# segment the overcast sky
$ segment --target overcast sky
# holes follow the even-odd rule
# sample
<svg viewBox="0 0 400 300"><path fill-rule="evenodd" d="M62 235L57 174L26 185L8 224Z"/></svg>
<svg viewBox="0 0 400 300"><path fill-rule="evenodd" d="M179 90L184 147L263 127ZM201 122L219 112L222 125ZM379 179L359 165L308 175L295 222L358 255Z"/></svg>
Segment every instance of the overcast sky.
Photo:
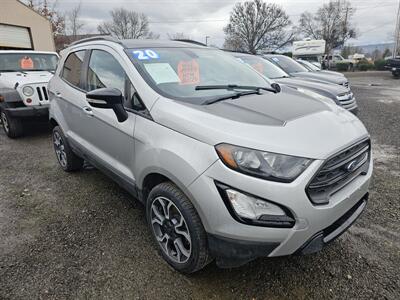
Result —
<svg viewBox="0 0 400 300"><path fill-rule="evenodd" d="M230 12L235 3L245 1L225 0L113 0L109 1L103 0L58 0L58 9L65 12L82 2L81 17L85 23L84 32L96 33L98 24L103 21L109 19L109 11L116 7L121 7L146 14L149 18L151 31L160 34L161 38L168 38L167 34L173 34L177 32L183 32L193 39L205 42L205 36L209 36L209 43L222 46L224 39L223 27L227 24ZM357 10L353 20L359 30L359 37L355 40L349 42L355 45L360 45L393 41L396 13L400 0L349 0ZM290 17L293 23L297 24L300 14L305 11L315 12L322 4L330 1L327 0L268 0L282 6Z"/></svg>

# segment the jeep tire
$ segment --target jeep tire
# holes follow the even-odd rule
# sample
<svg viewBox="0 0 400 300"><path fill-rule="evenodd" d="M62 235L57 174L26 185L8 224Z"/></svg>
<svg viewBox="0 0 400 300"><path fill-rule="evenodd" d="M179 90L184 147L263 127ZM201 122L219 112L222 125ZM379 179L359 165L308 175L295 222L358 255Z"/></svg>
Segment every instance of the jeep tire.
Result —
<svg viewBox="0 0 400 300"><path fill-rule="evenodd" d="M52 136L52 140L56 156L58 161L60 165L64 171L69 172L76 171L82 169L84 162L84 160L76 155L72 150L64 134L59 126L56 126L53 130Z"/></svg>
<svg viewBox="0 0 400 300"><path fill-rule="evenodd" d="M192 204L183 192L175 185L171 182L163 182L153 188L149 193L146 204L146 215L149 226L160 253L163 258L175 269L180 272L188 274L201 269L207 265L211 260L207 243L207 236L199 216Z"/></svg>
<svg viewBox="0 0 400 300"><path fill-rule="evenodd" d="M2 126L4 131L8 137L12 138L16 138L21 136L23 133L23 124L21 119L11 117L8 112L4 110L0 110L0 114Z"/></svg>

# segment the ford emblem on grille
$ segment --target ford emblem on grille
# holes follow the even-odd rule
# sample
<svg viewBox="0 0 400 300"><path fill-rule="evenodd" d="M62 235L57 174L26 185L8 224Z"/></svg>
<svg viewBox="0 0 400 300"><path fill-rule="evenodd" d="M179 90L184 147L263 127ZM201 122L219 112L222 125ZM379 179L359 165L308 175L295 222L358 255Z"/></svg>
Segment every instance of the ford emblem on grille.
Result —
<svg viewBox="0 0 400 300"><path fill-rule="evenodd" d="M354 170L356 167L357 161L355 160L353 161L352 161L348 164L345 166L345 169L349 172L355 171Z"/></svg>

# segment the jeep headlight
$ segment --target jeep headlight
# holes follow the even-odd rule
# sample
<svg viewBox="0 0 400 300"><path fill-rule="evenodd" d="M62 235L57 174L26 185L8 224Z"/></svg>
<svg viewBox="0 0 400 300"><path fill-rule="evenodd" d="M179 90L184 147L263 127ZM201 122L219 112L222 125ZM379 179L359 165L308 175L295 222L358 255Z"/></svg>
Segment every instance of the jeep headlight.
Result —
<svg viewBox="0 0 400 300"><path fill-rule="evenodd" d="M23 94L28 97L31 97L34 93L34 89L30 86L25 86L22 90Z"/></svg>
<svg viewBox="0 0 400 300"><path fill-rule="evenodd" d="M216 146L216 150L224 164L230 168L242 173L257 177L263 178L269 180L281 182L291 182L299 176L311 163L312 159L269 152L255 150L228 144L220 144Z"/></svg>
<svg viewBox="0 0 400 300"><path fill-rule="evenodd" d="M311 97L315 99L320 100L329 104L333 104L336 105L336 102L330 98L327 97L317 93L310 90L301 88L297 88L298 91Z"/></svg>

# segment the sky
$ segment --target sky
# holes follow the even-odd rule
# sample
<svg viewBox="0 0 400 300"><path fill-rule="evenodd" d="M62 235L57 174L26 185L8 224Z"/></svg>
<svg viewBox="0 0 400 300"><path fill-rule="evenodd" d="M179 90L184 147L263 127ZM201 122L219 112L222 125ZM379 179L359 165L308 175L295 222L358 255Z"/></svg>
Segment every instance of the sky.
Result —
<svg viewBox="0 0 400 300"><path fill-rule="evenodd" d="M150 22L150 30L160 35L160 38L168 39L168 34L183 32L192 39L205 42L205 37L209 35L208 42L217 46L222 46L224 41L223 27L228 23L230 13L235 3L245 1L224 0L98 0L58 0L57 9L63 12L70 10L81 2L81 19L85 24L84 33L96 33L98 24L110 18L109 11L114 8L121 7L146 14ZM390 42L394 40L394 35L396 15L400 0L350 0L356 11L353 21L358 29L359 37L347 43L354 45L360 45ZM282 6L290 18L293 24L297 25L300 14L305 11L314 12L324 3L330 2L327 0L269 0L265 2L275 3Z"/></svg>

